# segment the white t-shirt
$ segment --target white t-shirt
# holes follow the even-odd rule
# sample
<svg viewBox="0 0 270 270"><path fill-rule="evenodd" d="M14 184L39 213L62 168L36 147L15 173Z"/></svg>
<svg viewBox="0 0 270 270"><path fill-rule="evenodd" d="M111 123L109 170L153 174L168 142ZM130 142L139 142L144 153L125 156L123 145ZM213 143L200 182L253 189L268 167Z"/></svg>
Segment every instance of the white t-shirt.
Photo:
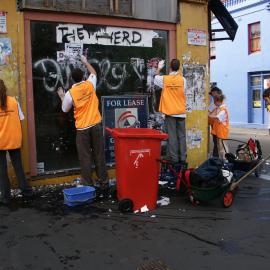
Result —
<svg viewBox="0 0 270 270"><path fill-rule="evenodd" d="M19 118L21 121L24 120L24 115L22 111L19 103L17 101L18 106Z"/></svg>
<svg viewBox="0 0 270 270"><path fill-rule="evenodd" d="M226 124L227 116L225 110L221 110L219 109L223 108L227 106L225 104L221 105L218 109L217 116L216 116L220 122L224 124L224 125Z"/></svg>
<svg viewBox="0 0 270 270"><path fill-rule="evenodd" d="M161 88L165 87L164 86L164 84L163 75L155 75L154 80L154 84L160 87ZM169 115L175 117L186 118L186 114L179 114L175 115ZM184 91L186 94L186 80L183 76L184 82ZM172 72L168 75L175 75L180 73L178 72L174 72L176 71Z"/></svg>
<svg viewBox="0 0 270 270"><path fill-rule="evenodd" d="M62 108L63 112L69 112L73 105L73 101L71 96L70 91L69 91L65 93L65 95L64 99L62 103ZM92 74L91 73L87 80L91 82L95 90L96 90L97 79L96 75ZM81 83L85 81L83 81L78 83L77 83L72 86L77 85Z"/></svg>

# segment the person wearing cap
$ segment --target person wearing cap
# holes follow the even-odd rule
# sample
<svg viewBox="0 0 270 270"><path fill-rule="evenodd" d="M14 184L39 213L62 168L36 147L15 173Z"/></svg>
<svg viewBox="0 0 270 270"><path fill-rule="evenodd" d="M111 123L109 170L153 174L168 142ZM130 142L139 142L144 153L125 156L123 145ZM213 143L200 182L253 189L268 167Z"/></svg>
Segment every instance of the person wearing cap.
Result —
<svg viewBox="0 0 270 270"><path fill-rule="evenodd" d="M21 155L22 135L21 122L24 118L21 108L15 97L9 96L7 94L7 89L3 80L0 78L0 189L1 193L0 200L0 204L8 205L11 201L11 193L10 182L8 177L7 162L7 152L8 152L22 193L23 197L29 197L33 196L32 189L28 184L23 170Z"/></svg>
<svg viewBox="0 0 270 270"><path fill-rule="evenodd" d="M97 78L95 69L92 66L87 60L85 56L81 56L81 61L86 67L90 75L87 80L83 81L84 73L80 68L75 68L72 72L72 77L75 83L67 93L60 87L58 90L58 94L62 102L62 108L63 112L68 112L73 106L74 110L74 114L76 130L76 143L78 155L81 167L81 184L88 185L100 186L101 189L108 189L108 180L106 168L104 147L104 143L102 123L102 118L99 109L99 102L96 93L96 88ZM97 181L92 178L92 168L93 160L94 160L96 172L98 178Z"/></svg>
<svg viewBox="0 0 270 270"><path fill-rule="evenodd" d="M179 71L180 67L180 61L177 59L172 59L170 63L170 67L171 71L169 75L160 76L160 72L164 66L164 62L163 60L158 63L158 66L154 80L154 84L158 86L162 89L159 106L159 111L165 115L165 123L169 137L168 138L167 150L168 160L174 163L180 163L184 165L186 164L187 153L186 138L186 129L185 125L186 113L186 99L185 95L186 79L181 75Z"/></svg>
<svg viewBox="0 0 270 270"><path fill-rule="evenodd" d="M268 89L264 90L263 95L263 97L265 101L268 114L268 123L267 127L269 131L269 136L270 134L270 88L266 88Z"/></svg>
<svg viewBox="0 0 270 270"><path fill-rule="evenodd" d="M217 87L212 87L209 93L209 99L208 116L208 123L211 129L212 130L214 122L214 118L210 116L214 116L218 113L217 112L218 107L215 105L214 98L215 96L219 96L222 94L222 90ZM217 157L219 156L218 152L217 139L216 135L212 134L213 142L213 154L212 152L213 157Z"/></svg>

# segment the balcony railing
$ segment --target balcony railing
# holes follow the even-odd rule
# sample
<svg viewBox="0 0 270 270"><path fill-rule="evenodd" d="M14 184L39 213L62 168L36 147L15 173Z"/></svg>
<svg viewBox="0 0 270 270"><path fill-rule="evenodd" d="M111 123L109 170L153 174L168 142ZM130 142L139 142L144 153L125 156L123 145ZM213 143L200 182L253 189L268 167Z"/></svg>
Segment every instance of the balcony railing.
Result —
<svg viewBox="0 0 270 270"><path fill-rule="evenodd" d="M224 0L222 1L225 7L231 7L242 3L248 1L246 0Z"/></svg>

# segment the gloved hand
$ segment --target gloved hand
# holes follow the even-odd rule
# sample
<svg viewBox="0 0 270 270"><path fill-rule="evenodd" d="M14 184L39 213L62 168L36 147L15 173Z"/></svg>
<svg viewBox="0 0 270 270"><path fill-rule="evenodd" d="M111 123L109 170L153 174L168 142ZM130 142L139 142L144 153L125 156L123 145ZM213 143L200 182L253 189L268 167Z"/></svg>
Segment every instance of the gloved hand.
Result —
<svg viewBox="0 0 270 270"><path fill-rule="evenodd" d="M83 55L81 55L81 62L85 64L86 63L88 62L86 57Z"/></svg>
<svg viewBox="0 0 270 270"><path fill-rule="evenodd" d="M62 99L64 98L65 94L65 93L62 87L59 87L57 91L58 96Z"/></svg>
<svg viewBox="0 0 270 270"><path fill-rule="evenodd" d="M158 65L158 69L162 69L164 67L165 63L165 62L166 61L162 60L160 61L159 61Z"/></svg>

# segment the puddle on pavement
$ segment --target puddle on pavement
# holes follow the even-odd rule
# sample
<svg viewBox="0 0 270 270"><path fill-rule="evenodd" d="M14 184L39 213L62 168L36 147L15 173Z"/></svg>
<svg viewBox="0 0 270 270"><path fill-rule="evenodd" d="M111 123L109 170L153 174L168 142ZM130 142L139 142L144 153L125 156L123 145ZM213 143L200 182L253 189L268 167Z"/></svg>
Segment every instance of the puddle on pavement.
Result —
<svg viewBox="0 0 270 270"><path fill-rule="evenodd" d="M34 194L33 198L24 198L19 195L15 195L11 203L8 207L10 211L16 211L22 208L33 209L39 211L48 213L48 214L61 216L76 212L76 213L80 213L83 215L88 214L86 215L92 214L93 217L98 217L97 213L103 213L107 212L107 209L100 208L96 207L91 204L81 205L82 206L69 207L64 205L63 188L74 187L71 185L62 185L60 186L47 186L41 187L34 189Z"/></svg>
<svg viewBox="0 0 270 270"><path fill-rule="evenodd" d="M238 242L232 241L219 241L219 245L221 249L222 250L231 255L237 254L240 253L240 248L238 244L236 243Z"/></svg>

